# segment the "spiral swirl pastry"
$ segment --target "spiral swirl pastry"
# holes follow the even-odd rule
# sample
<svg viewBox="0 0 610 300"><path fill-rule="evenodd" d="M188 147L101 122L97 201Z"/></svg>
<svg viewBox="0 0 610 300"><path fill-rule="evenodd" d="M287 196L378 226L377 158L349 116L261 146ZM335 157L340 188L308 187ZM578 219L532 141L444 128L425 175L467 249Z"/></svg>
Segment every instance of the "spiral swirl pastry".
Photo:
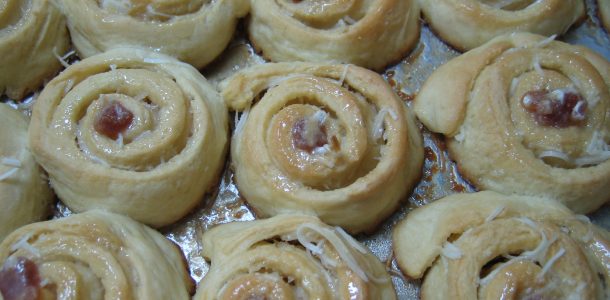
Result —
<svg viewBox="0 0 610 300"><path fill-rule="evenodd" d="M27 135L28 123L22 115L5 104L0 104L0 151L0 221L0 242L12 231L26 224L40 220L48 215L51 201L53 196L42 171L35 161L27 146Z"/></svg>
<svg viewBox="0 0 610 300"><path fill-rule="evenodd" d="M606 30L610 32L610 2L602 0L598 1L599 14L602 24L606 29Z"/></svg>
<svg viewBox="0 0 610 300"><path fill-rule="evenodd" d="M422 299L608 299L610 295L610 236L608 232L591 224L586 217L573 215L567 208L555 201L544 198L535 199L523 196L505 196L491 191L471 194L455 194L410 212L405 219L396 225L393 232L394 252L401 271L413 278L424 278L421 293Z"/></svg>
<svg viewBox="0 0 610 300"><path fill-rule="evenodd" d="M351 63L368 68L380 70L388 64L401 59L416 43L419 35L419 19L420 11L417 2L413 0L334 0L312 1L276 0L263 0L259 1L251 1L251 15L249 23L249 36L254 46L263 52L264 56L273 61L298 61Z"/></svg>
<svg viewBox="0 0 610 300"><path fill-rule="evenodd" d="M52 76L59 70L61 66L55 55L60 54L67 50L69 43L68 33L66 27L65 20L58 10L47 0L5 0L0 3L0 95L5 94L9 97L18 100L22 98L28 93L40 87L44 80Z"/></svg>
<svg viewBox="0 0 610 300"><path fill-rule="evenodd" d="M341 226L353 233L372 229L395 210L420 176L423 160L422 140L411 113L378 74L353 65L330 65L303 63L278 63L257 66L238 73L221 84L225 101L235 110L245 110L237 124L231 148L231 153L236 182L239 191L260 216L270 216L287 212L294 212L318 215L325 223Z"/></svg>
<svg viewBox="0 0 610 300"><path fill-rule="evenodd" d="M525 33L502 36L483 46L472 50L453 60L435 71L424 85L415 101L414 108L420 120L433 131L445 134L450 153L457 162L461 173L478 188L493 190L506 194L521 194L554 198L578 213L587 213L596 209L610 198L610 94L610 63L586 48L573 46L539 36Z"/></svg>
<svg viewBox="0 0 610 300"><path fill-rule="evenodd" d="M72 40L81 57L88 57L115 47L143 47L175 57L198 68L204 67L223 51L233 36L238 18L246 14L249 6L246 0L95 0L59 0L63 11L67 18Z"/></svg>
<svg viewBox="0 0 610 300"><path fill-rule="evenodd" d="M574 23L585 18L585 5L583 0L443 0L427 0L420 1L423 13L433 29L444 41L461 51L469 50L482 45L495 37L512 32L529 32L547 36L564 34Z"/></svg>
<svg viewBox="0 0 610 300"><path fill-rule="evenodd" d="M79 212L95 208L102 208L127 215L141 222L155 226L162 226L173 222L185 215L201 200L205 192L214 185L223 166L227 135L227 110L218 93L193 67L167 56L144 50L130 48L113 50L91 57L71 66L47 85L34 105L30 132L30 143L35 157L49 173L51 184L62 201L72 209Z"/></svg>
<svg viewBox="0 0 610 300"><path fill-rule="evenodd" d="M178 247L157 232L124 216L98 210L94 210L61 219L31 224L16 230L0 244L0 262L2 266L0 273L0 289L6 299L189 299L194 286L186 267L184 259Z"/></svg>
<svg viewBox="0 0 610 300"><path fill-rule="evenodd" d="M210 270L201 281L194 299L200 300L207 299L395 299L396 297L391 280L383 264L367 249L338 227L334 228L326 225L314 216L290 215L280 215L269 219L246 222L238 222L220 225L203 234L203 256L211 260Z"/></svg>

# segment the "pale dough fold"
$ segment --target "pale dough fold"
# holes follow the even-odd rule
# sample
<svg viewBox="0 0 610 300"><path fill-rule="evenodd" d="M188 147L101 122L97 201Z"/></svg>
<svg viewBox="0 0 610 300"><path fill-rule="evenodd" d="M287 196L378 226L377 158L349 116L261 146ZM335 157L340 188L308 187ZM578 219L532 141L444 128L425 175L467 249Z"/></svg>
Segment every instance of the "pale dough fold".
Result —
<svg viewBox="0 0 610 300"><path fill-rule="evenodd" d="M0 241L15 229L29 223L41 220L50 213L50 206L53 196L45 175L34 159L27 146L27 135L28 123L23 115L4 104L0 104L0 208Z"/></svg>
<svg viewBox="0 0 610 300"><path fill-rule="evenodd" d="M246 222L236 222L217 226L203 235L203 255L212 262L210 270L201 281L194 299L332 299L397 299L391 279L383 264L365 247L339 228L334 228L324 224L317 217L296 215L280 215L269 219Z"/></svg>
<svg viewBox="0 0 610 300"><path fill-rule="evenodd" d="M218 56L225 48L233 36L238 19L247 13L249 6L246 0L173 0L169 1L153 0L59 0L62 11L66 15L73 43L81 57L88 57L115 47L142 47L175 57L198 68L202 68Z"/></svg>
<svg viewBox="0 0 610 300"><path fill-rule="evenodd" d="M445 135L450 155L456 160L461 174L478 188L493 190L506 194L517 194L546 197L556 199L578 213L588 213L598 208L610 199L610 78L610 63L592 51L583 47L570 45L541 36L522 33L499 37L452 60L435 71L427 80L415 100L414 109L420 120L431 130ZM555 125L543 122L542 117L548 119L567 117L574 124ZM535 102L533 93L546 92L546 99L557 98L550 102ZM579 100L576 107L569 108L569 100L577 96ZM535 113L526 108L533 103L540 106ZM564 108L555 111L554 105Z"/></svg>
<svg viewBox="0 0 610 300"><path fill-rule="evenodd" d="M251 0L251 14L248 28L250 39L257 49L262 50L263 56L273 61L298 61L350 63L373 69L380 70L388 64L398 61L416 44L419 34L419 6L415 0L335 0L313 1L273 0Z"/></svg>
<svg viewBox="0 0 610 300"><path fill-rule="evenodd" d="M201 201L205 192L215 187L219 173L224 165L227 136L227 110L219 94L196 69L171 57L140 49L113 49L113 50L91 57L69 67L45 87L34 105L30 133L30 143L35 157L49 174L51 183L60 199L72 209L79 212L96 208L102 208L127 215L141 222L155 226L167 225L182 217ZM102 117L124 116L126 110L133 115L124 130L109 134L97 128L105 124Z"/></svg>
<svg viewBox="0 0 610 300"><path fill-rule="evenodd" d="M598 2L599 16L603 26L605 27L607 32L610 32L610 1L604 0L599 0Z"/></svg>
<svg viewBox="0 0 610 300"><path fill-rule="evenodd" d="M515 32L530 32L547 36L563 34L576 22L584 18L585 14L585 5L583 0L497 0L419 0L424 16L436 33L447 43L461 51L465 51L479 46L500 35Z"/></svg>
<svg viewBox="0 0 610 300"><path fill-rule="evenodd" d="M303 63L271 63L244 70L221 83L223 97L230 107L243 112L236 126L231 148L231 157L238 189L259 216L266 217L288 212L295 212L316 215L326 223L341 226L351 232L371 231L397 208L400 200L405 198L420 177L423 161L422 139L411 112L379 75L371 71L352 65L334 65Z"/></svg>
<svg viewBox="0 0 610 300"><path fill-rule="evenodd" d="M22 227L6 238L0 246L0 263L4 272L13 272L21 266L28 264L27 270L38 274L38 280L34 279L30 281L44 299L85 299L89 300L108 299L190 299L190 294L194 289L194 284L188 273L184 258L178 247L159 233L127 217L100 210L96 210L59 219L32 224ZM22 269L16 273L24 276Z"/></svg>
<svg viewBox="0 0 610 300"><path fill-rule="evenodd" d="M28 93L34 91L40 87L45 79L49 79L60 69L61 65L55 55L61 55L66 51L69 45L69 39L64 16L47 0L5 0L0 3L0 95L5 94L16 100L20 100Z"/></svg>
<svg viewBox="0 0 610 300"><path fill-rule="evenodd" d="M472 194L455 194L439 200L411 212L393 230L394 253L400 268L410 278L423 278L421 293L422 299L608 299L610 295L608 288L610 281L610 236L607 231L594 225L584 216L575 215L562 205L550 199L519 196L506 196L492 192L481 192Z"/></svg>

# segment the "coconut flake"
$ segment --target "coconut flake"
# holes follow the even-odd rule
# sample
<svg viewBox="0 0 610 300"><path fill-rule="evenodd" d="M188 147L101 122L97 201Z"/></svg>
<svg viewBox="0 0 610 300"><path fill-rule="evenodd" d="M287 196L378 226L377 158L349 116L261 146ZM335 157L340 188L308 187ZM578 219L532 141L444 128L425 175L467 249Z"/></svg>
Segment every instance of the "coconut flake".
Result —
<svg viewBox="0 0 610 300"><path fill-rule="evenodd" d="M386 114L390 114L390 115L394 120L398 120L398 115L391 109L384 107L377 114L374 119L373 124L373 138L376 140L380 139L384 134L384 128L383 124Z"/></svg>
<svg viewBox="0 0 610 300"><path fill-rule="evenodd" d="M2 157L1 161L0 159L0 164L4 164L3 165L15 168L20 168L22 165L21 161L19 159L11 157Z"/></svg>
<svg viewBox="0 0 610 300"><path fill-rule="evenodd" d="M541 68L539 57L536 55L533 60L532 63L534 69L540 76L544 76L544 73L542 67Z"/></svg>
<svg viewBox="0 0 610 300"><path fill-rule="evenodd" d="M118 137L116 141L120 148L123 148L124 146L124 141L123 136L120 132L118 135Z"/></svg>
<svg viewBox="0 0 610 300"><path fill-rule="evenodd" d="M18 251L16 250L21 249L25 250L38 257L40 256L40 251L29 243L28 240L32 237L33 233L29 233L24 236L16 243L11 246L10 250L13 252Z"/></svg>
<svg viewBox="0 0 610 300"><path fill-rule="evenodd" d="M56 48L53 48L53 54L60 63L66 68L68 68L70 65L65 59L64 57L59 55L56 50ZM70 53L70 52L68 54L72 55ZM70 55L66 56L69 57L69 56Z"/></svg>
<svg viewBox="0 0 610 300"><path fill-rule="evenodd" d="M560 151L556 150L548 150L541 152L538 156L539 160L540 159L547 157L551 157L560 159L567 162L570 162L571 160L568 156L568 155Z"/></svg>
<svg viewBox="0 0 610 300"><path fill-rule="evenodd" d="M175 16L172 15L159 12L157 12L151 4L148 4L146 7L147 13L151 14L149 15L165 17L170 19Z"/></svg>
<svg viewBox="0 0 610 300"><path fill-rule="evenodd" d="M347 75L348 71L348 70L350 66L349 64L346 64L344 67L342 74L339 80L339 84L342 85L344 84L344 81Z"/></svg>
<svg viewBox="0 0 610 300"><path fill-rule="evenodd" d="M74 84L74 80L71 78L66 81L66 84L64 88L64 96L73 88Z"/></svg>
<svg viewBox="0 0 610 300"><path fill-rule="evenodd" d="M1 174L0 175L0 181L3 181L12 176L20 169L17 168L13 168Z"/></svg>
<svg viewBox="0 0 610 300"><path fill-rule="evenodd" d="M557 36L557 34L555 34L551 36L540 41L533 45L533 47L543 48L545 47L555 40Z"/></svg>
<svg viewBox="0 0 610 300"><path fill-rule="evenodd" d="M462 253L461 249L450 242L447 241L441 251L441 255L447 258L454 260L460 259L462 257Z"/></svg>
<svg viewBox="0 0 610 300"><path fill-rule="evenodd" d="M344 240L348 242L351 246L360 252L360 253L365 254L368 252L367 249L355 240L339 226L336 226L335 229Z"/></svg>
<svg viewBox="0 0 610 300"><path fill-rule="evenodd" d="M250 107L248 106L242 113L240 117L239 115L239 120L236 124L235 131L235 136L236 136L242 132L248 118L249 113L250 111Z"/></svg>
<svg viewBox="0 0 610 300"><path fill-rule="evenodd" d="M537 276L537 280L539 280L543 279L545 275L552 267L555 262L563 256L566 252L564 248L561 248L552 258L547 261L541 271Z"/></svg>
<svg viewBox="0 0 610 300"><path fill-rule="evenodd" d="M463 127L462 125L459 129L458 133L453 137L456 141L461 143L462 142L465 140L465 130L464 132Z"/></svg>
<svg viewBox="0 0 610 300"><path fill-rule="evenodd" d="M505 207L503 206L498 206L485 220L486 223L490 222L500 215L505 209Z"/></svg>
<svg viewBox="0 0 610 300"><path fill-rule="evenodd" d="M297 235L300 243L302 238L306 237L303 230L310 230L318 234L331 244L345 264L359 277L366 282L370 280L376 283L383 283L387 282L387 278L376 278L373 274L369 274L359 266L356 259L353 255L350 249L344 240L339 236L337 232L319 226L319 225L308 223L300 225L297 229ZM303 241L307 242L307 238Z"/></svg>

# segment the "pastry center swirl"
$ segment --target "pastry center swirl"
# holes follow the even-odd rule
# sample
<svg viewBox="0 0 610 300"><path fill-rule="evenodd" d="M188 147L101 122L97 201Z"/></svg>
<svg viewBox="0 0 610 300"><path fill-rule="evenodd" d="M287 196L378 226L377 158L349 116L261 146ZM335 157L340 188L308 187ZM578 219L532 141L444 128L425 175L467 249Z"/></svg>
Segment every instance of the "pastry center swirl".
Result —
<svg viewBox="0 0 610 300"><path fill-rule="evenodd" d="M536 90L528 92L522 97L521 102L523 106L534 118L538 124L545 126L551 126L561 128L569 126L581 125L586 117L587 107L587 103L579 93L571 90L558 89L553 91L543 90Z"/></svg>
<svg viewBox="0 0 610 300"><path fill-rule="evenodd" d="M304 118L299 120L293 125L292 129L292 133L293 145L298 149L311 153L315 148L322 147L328 143L328 138L327 133L326 126L317 120L313 120L310 118Z"/></svg>
<svg viewBox="0 0 610 300"><path fill-rule="evenodd" d="M119 134L123 133L132 123L133 119L133 113L118 102L114 101L108 105L97 115L94 127L96 131L114 140L118 138Z"/></svg>
<svg viewBox="0 0 610 300"><path fill-rule="evenodd" d="M278 4L286 13L302 22L308 26L320 29L327 29L336 27L339 23L345 25L351 25L361 18L363 14L361 5L357 5L356 0L321 0L317 1L307 0L277 0Z"/></svg>
<svg viewBox="0 0 610 300"><path fill-rule="evenodd" d="M37 265L32 261L23 257L19 257L12 261L8 260L0 271L0 294L6 299L39 299L41 289L40 285L41 281Z"/></svg>
<svg viewBox="0 0 610 300"><path fill-rule="evenodd" d="M144 20L161 21L166 21L172 17L194 13L200 10L204 4L211 2L208 0L196 0L192 1L176 0L99 0L98 3L99 7L111 13L126 15Z"/></svg>

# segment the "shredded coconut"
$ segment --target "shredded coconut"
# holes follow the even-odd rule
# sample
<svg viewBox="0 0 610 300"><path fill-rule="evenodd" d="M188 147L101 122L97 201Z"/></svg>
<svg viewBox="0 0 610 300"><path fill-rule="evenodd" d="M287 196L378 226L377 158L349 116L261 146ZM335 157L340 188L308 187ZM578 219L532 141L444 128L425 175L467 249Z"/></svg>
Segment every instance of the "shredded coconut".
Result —
<svg viewBox="0 0 610 300"><path fill-rule="evenodd" d="M560 151L556 150L548 150L541 152L538 156L539 159L550 157L557 158L567 162L570 162L571 160L566 154Z"/></svg>
<svg viewBox="0 0 610 300"><path fill-rule="evenodd" d="M16 243L11 246L11 252L14 252L18 250L18 249L22 249L27 251L36 256L40 256L40 251L29 243L29 239L32 237L33 233L29 233L24 236Z"/></svg>
<svg viewBox="0 0 610 300"><path fill-rule="evenodd" d="M348 70L350 66L349 64L346 64L344 67L342 74L339 80L339 84L342 85L343 85L348 72Z"/></svg>
<svg viewBox="0 0 610 300"><path fill-rule="evenodd" d="M545 39L544 39L537 43L532 46L534 47L544 48L545 47L555 40L557 36L557 34L555 34L551 36Z"/></svg>
<svg viewBox="0 0 610 300"><path fill-rule="evenodd" d="M250 108L251 107L247 107L242 113L240 117L239 115L239 120L236 124L235 131L235 136L236 136L242 132L247 120L249 114Z"/></svg>
<svg viewBox="0 0 610 300"><path fill-rule="evenodd" d="M2 160L1 158L0 163L7 166L16 168L20 168L22 165L21 161L19 159L10 157L2 157Z"/></svg>
<svg viewBox="0 0 610 300"><path fill-rule="evenodd" d="M18 169L19 168L13 168L1 174L0 175L0 181L3 181L12 176L16 173L17 173Z"/></svg>
<svg viewBox="0 0 610 300"><path fill-rule="evenodd" d="M343 240L348 242L351 246L360 252L360 253L365 254L367 253L367 249L355 240L340 227L336 225L335 229L343 239Z"/></svg>
<svg viewBox="0 0 610 300"><path fill-rule="evenodd" d="M537 280L539 280L543 279L545 275L552 267L555 262L563 256L566 252L564 248L561 248L556 254L547 261L541 271L537 276Z"/></svg>
<svg viewBox="0 0 610 300"><path fill-rule="evenodd" d="M462 256L462 252L460 248L451 243L447 241L441 251L441 255L447 258L454 260L460 259Z"/></svg>
<svg viewBox="0 0 610 300"><path fill-rule="evenodd" d="M339 236L337 232L319 226L315 224L306 223L299 226L296 231L299 242L309 249L312 243L308 240L304 231L306 230L310 230L318 234L331 244L346 265L359 277L366 282L370 280L376 283L382 283L387 282L387 278L378 278L362 269L357 262L350 249L345 243L344 239Z"/></svg>
<svg viewBox="0 0 610 300"><path fill-rule="evenodd" d="M539 74L537 75L544 76L544 74L542 68L540 64L540 61L538 56L534 56L534 58L532 62L534 70Z"/></svg>
<svg viewBox="0 0 610 300"><path fill-rule="evenodd" d="M175 17L172 15L159 12L156 11L152 5L148 4L146 7L147 13L154 16L159 16L168 18L172 19L170 18Z"/></svg>
<svg viewBox="0 0 610 300"><path fill-rule="evenodd" d="M378 113L375 117L373 123L373 137L376 141L377 140L384 136L385 131L384 128L383 124L386 114L390 114L390 115L394 120L398 120L398 115L391 109L384 107Z"/></svg>
<svg viewBox="0 0 610 300"><path fill-rule="evenodd" d="M74 84L74 80L72 78L68 80L67 79L66 84L64 88L64 96L73 88Z"/></svg>
<svg viewBox="0 0 610 300"><path fill-rule="evenodd" d="M493 211L492 212L485 220L486 224L488 222L490 222L500 215L505 209L505 207L503 206L499 206Z"/></svg>
<svg viewBox="0 0 610 300"><path fill-rule="evenodd" d="M465 140L465 130L464 132L463 127L462 125L459 129L458 133L454 136L454 138L456 141L461 143L462 142Z"/></svg>
<svg viewBox="0 0 610 300"><path fill-rule="evenodd" d="M120 148L123 148L124 144L123 135L120 133L119 132L118 137L116 141Z"/></svg>
<svg viewBox="0 0 610 300"><path fill-rule="evenodd" d="M57 60L66 68L68 68L70 65L64 58L57 53L56 48L53 48L53 53Z"/></svg>

